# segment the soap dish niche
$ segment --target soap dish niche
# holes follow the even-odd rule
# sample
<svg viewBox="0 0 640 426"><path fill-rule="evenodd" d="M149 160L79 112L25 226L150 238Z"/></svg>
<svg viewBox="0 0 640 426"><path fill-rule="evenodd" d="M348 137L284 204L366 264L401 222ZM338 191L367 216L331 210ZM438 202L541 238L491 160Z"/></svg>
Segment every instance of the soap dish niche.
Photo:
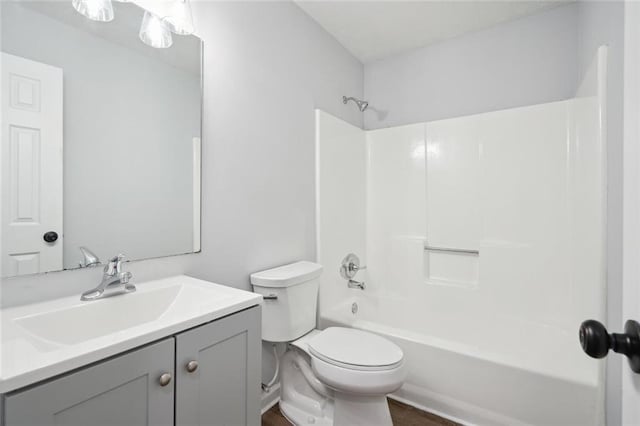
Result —
<svg viewBox="0 0 640 426"><path fill-rule="evenodd" d="M424 267L424 278L428 284L437 285L445 285L460 287L477 287L479 276L479 250L455 249L425 246L423 263Z"/></svg>

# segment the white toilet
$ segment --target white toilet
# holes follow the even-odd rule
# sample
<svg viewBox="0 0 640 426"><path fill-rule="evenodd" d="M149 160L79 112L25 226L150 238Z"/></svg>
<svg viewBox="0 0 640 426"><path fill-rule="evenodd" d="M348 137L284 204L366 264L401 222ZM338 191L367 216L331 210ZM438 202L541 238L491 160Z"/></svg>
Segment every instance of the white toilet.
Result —
<svg viewBox="0 0 640 426"><path fill-rule="evenodd" d="M295 425L375 426L392 425L386 395L400 388L405 378L402 350L395 344L375 334L351 328L333 327L321 331L315 329L318 285L323 266L310 262L302 261L296 263L252 274L251 281L255 292L262 294L265 300L263 308L262 339L271 342L289 342L287 351L281 358L280 376L281 390L280 410Z"/></svg>

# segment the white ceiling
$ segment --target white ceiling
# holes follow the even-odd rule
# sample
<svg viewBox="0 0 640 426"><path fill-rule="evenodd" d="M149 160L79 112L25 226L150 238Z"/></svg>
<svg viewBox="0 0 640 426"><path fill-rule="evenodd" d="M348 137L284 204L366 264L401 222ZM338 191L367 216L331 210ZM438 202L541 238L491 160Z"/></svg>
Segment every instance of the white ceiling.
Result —
<svg viewBox="0 0 640 426"><path fill-rule="evenodd" d="M567 3L572 0L532 0L488 1L484 0L466 1L449 0L431 1L374 1L321 1L295 0L298 5L332 35L356 57L364 63L427 45L531 14Z"/></svg>

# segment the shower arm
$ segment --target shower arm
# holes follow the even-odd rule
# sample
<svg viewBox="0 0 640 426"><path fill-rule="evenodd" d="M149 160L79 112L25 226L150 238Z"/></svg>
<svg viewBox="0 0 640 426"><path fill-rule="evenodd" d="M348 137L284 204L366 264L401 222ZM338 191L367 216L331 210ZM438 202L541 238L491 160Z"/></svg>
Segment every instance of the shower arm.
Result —
<svg viewBox="0 0 640 426"><path fill-rule="evenodd" d="M360 111L363 112L367 109L369 104L368 101L361 100L354 97L349 97L343 96L343 105L344 103L346 105L349 101L353 101L357 106Z"/></svg>

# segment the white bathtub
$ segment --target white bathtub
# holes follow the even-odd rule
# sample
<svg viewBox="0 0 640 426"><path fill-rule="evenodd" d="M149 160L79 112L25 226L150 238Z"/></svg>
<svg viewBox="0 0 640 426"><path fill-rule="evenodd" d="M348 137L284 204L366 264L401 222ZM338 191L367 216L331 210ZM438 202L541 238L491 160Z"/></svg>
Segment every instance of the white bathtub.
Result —
<svg viewBox="0 0 640 426"><path fill-rule="evenodd" d="M554 328L534 324L516 323L511 319L484 316L475 318L473 323L455 318L413 309L405 302L386 300L383 308L362 298L352 300L338 308L325 312L320 319L322 326L339 325L353 327L374 332L389 338L403 349L408 369L408 378L403 388L392 396L398 399L468 424L489 425L526 425L583 426L604 424L603 364L582 354L576 333L570 333ZM358 313L352 314L352 303L358 303ZM376 321L370 321L375 314Z"/></svg>

